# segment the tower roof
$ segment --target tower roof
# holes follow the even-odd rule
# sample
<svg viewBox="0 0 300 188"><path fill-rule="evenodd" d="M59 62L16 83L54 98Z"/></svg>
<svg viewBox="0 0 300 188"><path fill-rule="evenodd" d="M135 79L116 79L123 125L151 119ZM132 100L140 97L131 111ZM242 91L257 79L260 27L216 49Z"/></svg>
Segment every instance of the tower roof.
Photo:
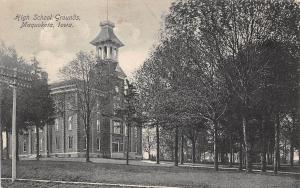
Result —
<svg viewBox="0 0 300 188"><path fill-rule="evenodd" d="M101 29L100 33L97 35L95 39L90 42L93 45L97 46L102 44L106 42L110 42L114 43L118 47L124 46L124 44L119 40L115 34L114 35L113 28L115 27L114 23L113 23L109 21L105 21L100 23Z"/></svg>

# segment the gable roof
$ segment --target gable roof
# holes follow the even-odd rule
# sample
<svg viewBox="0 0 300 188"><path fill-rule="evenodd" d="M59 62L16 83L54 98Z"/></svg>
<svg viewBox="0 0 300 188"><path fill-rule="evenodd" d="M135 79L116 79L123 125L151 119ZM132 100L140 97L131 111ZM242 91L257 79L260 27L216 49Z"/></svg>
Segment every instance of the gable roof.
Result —
<svg viewBox="0 0 300 188"><path fill-rule="evenodd" d="M122 79L126 78L127 76L119 65L119 63L118 63L115 69L116 72L118 77Z"/></svg>

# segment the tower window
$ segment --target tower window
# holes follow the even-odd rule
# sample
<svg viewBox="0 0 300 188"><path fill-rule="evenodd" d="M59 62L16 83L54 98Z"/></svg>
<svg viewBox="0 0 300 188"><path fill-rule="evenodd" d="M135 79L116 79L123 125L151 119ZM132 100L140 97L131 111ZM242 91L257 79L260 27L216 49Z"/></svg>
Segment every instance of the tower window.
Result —
<svg viewBox="0 0 300 188"><path fill-rule="evenodd" d="M107 58L107 46L104 46L104 58Z"/></svg>
<svg viewBox="0 0 300 188"><path fill-rule="evenodd" d="M102 47L98 48L98 57L102 58L102 48L100 48Z"/></svg>

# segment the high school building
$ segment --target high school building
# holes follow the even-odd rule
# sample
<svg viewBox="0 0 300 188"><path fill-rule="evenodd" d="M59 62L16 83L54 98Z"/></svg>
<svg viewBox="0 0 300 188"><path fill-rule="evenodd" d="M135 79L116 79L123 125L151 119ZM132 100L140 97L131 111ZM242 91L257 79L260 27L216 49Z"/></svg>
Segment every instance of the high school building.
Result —
<svg viewBox="0 0 300 188"><path fill-rule="evenodd" d="M133 126L129 132L122 117L117 117L115 110L125 104L123 100L124 88L124 80L126 76L118 63L119 48L124 45L117 37L114 33L114 24L109 21L100 22L101 31L90 43L95 46L98 59L99 66L105 67L106 78L102 88L96 88L98 96L92 115L92 119L90 133L90 142L87 146L86 132L84 124L79 112L73 109L78 105L78 97L76 93L76 87L72 81L67 81L51 84L51 95L55 103L56 112L54 124L45 126L43 129L39 130L40 137L39 142L40 148L39 148L41 156L64 157L85 157L87 147L89 147L91 157L122 158L126 158L127 144L127 133L130 132L130 144L129 149L130 158L142 158L142 128ZM37 130L33 128L19 136L19 155L26 157L30 156L34 157L36 152L36 136Z"/></svg>

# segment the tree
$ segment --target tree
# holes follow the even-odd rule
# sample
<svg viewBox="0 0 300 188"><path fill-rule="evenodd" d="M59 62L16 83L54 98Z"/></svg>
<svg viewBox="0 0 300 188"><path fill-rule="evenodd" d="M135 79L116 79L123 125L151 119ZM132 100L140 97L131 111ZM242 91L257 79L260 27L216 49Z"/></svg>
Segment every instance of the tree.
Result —
<svg viewBox="0 0 300 188"><path fill-rule="evenodd" d="M102 89L109 94L106 101L112 101L112 97L111 94L112 90L111 79L110 75L113 73L108 70L115 70L109 62L105 60L96 59L96 56L91 52L89 53L80 51L82 52L77 53L75 59L68 64L60 70L61 73L66 80L71 82L75 85L76 89L76 102L72 108L72 110L78 113L82 120L85 129L86 137L86 162L90 162L90 158L89 154L91 124L92 112L95 108L96 104L100 101L99 91ZM103 115L112 117L113 113L112 102L103 105L110 105L109 112Z"/></svg>
<svg viewBox="0 0 300 188"><path fill-rule="evenodd" d="M124 107L122 108L116 109L117 111L117 116L124 118L127 126L127 142L126 159L126 163L128 166L129 162L129 153L131 140L130 136L132 127L136 127L140 126L141 122L141 118L137 116L136 106L137 102L137 93L136 88L133 83L130 83L129 80L126 79L126 89L124 95Z"/></svg>
<svg viewBox="0 0 300 188"><path fill-rule="evenodd" d="M298 20L299 6L291 1L237 1L180 0L173 3L167 16L162 30L160 42L155 48L149 58L137 73L140 89L146 93L157 92L152 96L160 96L149 98L159 104L151 106L151 110L159 113L155 116L155 120L161 123L163 129L175 129L175 160L177 155L177 141L178 135L176 130L184 125L189 124L184 129L193 129L193 123L200 119L206 119L211 130L214 134L214 149L215 169L218 170L219 139L229 140L232 146L234 137L239 140L240 156L241 161L243 148L245 149L246 167L247 172L251 172L255 147L257 143L258 129L262 130L261 138L266 138L266 123L269 124L269 116L274 123L274 110L265 99L270 100L270 94L274 93L279 98L270 101L280 101L281 115L286 114L291 107L286 108L288 103L281 103L280 93L287 97L285 93L290 92L295 95L295 85L288 84L284 88L282 82L270 82L266 81L269 76L279 72L278 78L282 76L286 81L288 71L285 67L283 73L269 66L277 63L266 53L269 41L273 41L278 48L283 43L290 53L279 53L289 58L283 63L294 62L289 60L299 56L296 50L299 46L299 24ZM277 88L275 93L265 89L271 86ZM262 147L261 154L263 162L266 148ZM296 80L295 72L293 72L289 80ZM237 130L233 136L230 130L233 128ZM230 110L234 110L234 117L229 114ZM232 119L236 121L233 126L229 123ZM284 55L295 53L294 56ZM278 117L275 124L279 125ZM272 81L278 80L275 76ZM274 133L279 133L278 128ZM159 89L154 88L159 85ZM268 136L270 141L272 136Z"/></svg>
<svg viewBox="0 0 300 188"><path fill-rule="evenodd" d="M23 109L24 117L24 122L29 126L34 126L36 133L36 158L38 161L40 156L39 152L40 145L39 130L48 124L53 124L54 108L54 104L52 99L50 95L50 91L49 86L47 82L47 77L46 73L42 71L38 64L39 63L34 57L33 64L33 70L34 77L31 83L31 87L23 92L24 98L24 104L25 108Z"/></svg>
<svg viewBox="0 0 300 188"><path fill-rule="evenodd" d="M53 110L52 104L47 83L47 73L43 72L38 65L38 61L34 58L32 64L27 63L22 57L19 57L14 49L6 47L2 41L0 49L0 61L2 69L12 69L17 68L17 74L23 74L24 70L26 74L31 73L32 81L26 80L24 85L18 83L20 81L24 84L24 80L22 82L22 76L17 81L17 109L16 123L17 133L16 137L17 151L17 161L18 159L18 140L19 134L23 134L23 131L34 125L40 127L44 126L46 123L50 123ZM2 110L1 114L2 118L0 123L5 126L6 135L7 139L7 146L9 140L8 136L8 132L11 131L11 126L12 122L11 118L12 110L12 89L7 84L6 86L1 88L3 91L3 96L1 96L1 101L3 100ZM7 149L7 159L9 153ZM31 85L31 88L28 88L28 85ZM7 79L1 78L5 81ZM37 152L37 159L39 155ZM36 150L39 152L39 149ZM38 132L37 135L38 138Z"/></svg>

